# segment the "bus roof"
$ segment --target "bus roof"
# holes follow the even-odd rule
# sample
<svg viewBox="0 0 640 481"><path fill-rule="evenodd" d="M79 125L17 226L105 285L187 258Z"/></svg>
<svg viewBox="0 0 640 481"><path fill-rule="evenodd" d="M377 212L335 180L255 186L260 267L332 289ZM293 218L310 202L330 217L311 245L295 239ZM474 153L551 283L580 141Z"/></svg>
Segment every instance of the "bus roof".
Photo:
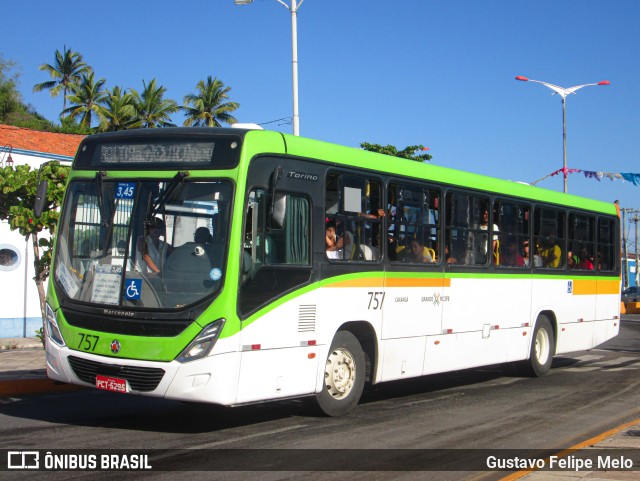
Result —
<svg viewBox="0 0 640 481"><path fill-rule="evenodd" d="M590 210L617 216L617 210L614 204L541 188L519 182L505 180L464 171L372 152L286 134L282 134L286 145L286 154L319 159L338 164L383 172L404 177L411 177L424 180L431 180L443 184L513 196L525 199ZM248 133L248 138L268 131Z"/></svg>
<svg viewBox="0 0 640 481"><path fill-rule="evenodd" d="M437 182L442 184L512 196L535 201L539 201L609 214L617 216L617 210L614 204L541 188L519 182L505 180L464 171L372 152L278 132L274 131L237 128L182 128L138 129L88 136L83 142L120 140L137 138L150 139L182 136L211 137L227 135L245 137L245 155L255 155L259 153L281 153L324 161L339 165L349 166L393 175Z"/></svg>

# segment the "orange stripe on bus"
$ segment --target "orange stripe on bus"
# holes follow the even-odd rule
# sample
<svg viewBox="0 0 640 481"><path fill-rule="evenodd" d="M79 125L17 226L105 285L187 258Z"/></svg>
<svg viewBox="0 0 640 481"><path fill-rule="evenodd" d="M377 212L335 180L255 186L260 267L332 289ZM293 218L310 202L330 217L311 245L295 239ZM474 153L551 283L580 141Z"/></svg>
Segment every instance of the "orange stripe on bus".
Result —
<svg viewBox="0 0 640 481"><path fill-rule="evenodd" d="M368 279L354 279L346 280L330 284L326 287L338 288L349 287L374 287L378 288L387 287L450 287L451 282L450 279L438 278L387 278L385 282L382 278L376 279Z"/></svg>
<svg viewBox="0 0 640 481"><path fill-rule="evenodd" d="M386 287L450 287L452 281L448 278L386 278Z"/></svg>
<svg viewBox="0 0 640 481"><path fill-rule="evenodd" d="M596 279L592 280L577 280L573 281L573 295L585 295L608 294L618 294L620 290L620 283L616 280L599 280Z"/></svg>

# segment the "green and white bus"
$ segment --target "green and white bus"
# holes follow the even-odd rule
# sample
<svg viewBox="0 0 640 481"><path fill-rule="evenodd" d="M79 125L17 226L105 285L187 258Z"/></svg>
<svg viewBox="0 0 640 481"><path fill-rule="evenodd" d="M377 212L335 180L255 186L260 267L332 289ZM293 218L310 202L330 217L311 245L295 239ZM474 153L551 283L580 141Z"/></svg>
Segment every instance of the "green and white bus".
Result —
<svg viewBox="0 0 640 481"><path fill-rule="evenodd" d="M618 334L620 318L620 247L618 206L521 184L270 131L245 129L176 128L125 131L89 136L81 144L73 164L60 221L47 301L47 373L51 379L120 392L234 406L286 398L311 397L326 415L344 415L358 403L365 385L487 365L508 364L536 377L548 373L554 354L593 348Z"/></svg>

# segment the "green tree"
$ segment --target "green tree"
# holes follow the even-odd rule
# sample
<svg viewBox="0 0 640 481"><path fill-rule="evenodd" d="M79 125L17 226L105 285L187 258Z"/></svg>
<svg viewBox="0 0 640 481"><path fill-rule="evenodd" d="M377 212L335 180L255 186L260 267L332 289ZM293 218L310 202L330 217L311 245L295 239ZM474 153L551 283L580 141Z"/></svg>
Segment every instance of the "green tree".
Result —
<svg viewBox="0 0 640 481"><path fill-rule="evenodd" d="M131 89L131 92L136 110L136 115L140 121L141 127L149 128L164 127L175 127L175 124L171 123L171 115L180 109L176 101L163 98L167 88L160 86L156 86L156 80L152 79L148 84L143 80L143 89L142 93L138 93L135 89Z"/></svg>
<svg viewBox="0 0 640 481"><path fill-rule="evenodd" d="M184 126L210 127L221 127L221 122L232 124L237 122L237 119L230 114L239 108L239 103L228 101L231 87L225 87L221 80L208 76L206 82L202 79L196 86L197 93L188 94L184 98L184 105L181 109L185 112L186 118L184 122Z"/></svg>
<svg viewBox="0 0 640 481"><path fill-rule="evenodd" d="M18 74L10 71L15 68L16 63L10 60L5 60L0 54L0 122L5 122L9 115L23 109L21 96L17 89L17 84Z"/></svg>
<svg viewBox="0 0 640 481"><path fill-rule="evenodd" d="M107 96L103 102L104 109L103 113L103 117L98 130L104 132L123 130L140 127L141 123L140 119L136 115L136 110L132 94L121 89L121 87L115 86L112 91L107 88Z"/></svg>
<svg viewBox="0 0 640 481"><path fill-rule="evenodd" d="M62 111L62 116L67 116L76 122L79 118L79 125L90 130L94 113L101 122L105 117L104 108L102 105L109 95L104 90L105 79L101 78L95 81L95 73L91 71L82 75L81 81L77 85L73 84L70 87L72 93L68 94L68 99L72 106Z"/></svg>
<svg viewBox="0 0 640 481"><path fill-rule="evenodd" d="M69 167L63 166L58 162L51 162L44 165L41 172L41 180L47 180L49 186L47 194L47 205L40 218L36 219L33 210L37 188L38 178L38 170L32 170L30 166L25 164L14 167L5 167L0 170L0 220L7 220L11 230L17 230L27 240L31 238L34 256L35 275L34 279L38 290L42 315L45 320L45 288L44 284L49 274L55 231L59 215L59 206L61 205L69 172ZM39 235L45 230L49 231L49 238Z"/></svg>
<svg viewBox="0 0 640 481"><path fill-rule="evenodd" d="M425 151L429 149L421 145L408 146L404 149L400 151L394 146L391 145L383 146L379 144L374 144L364 142L359 145L360 147L365 150L384 154L421 162L430 161L433 157Z"/></svg>
<svg viewBox="0 0 640 481"><path fill-rule="evenodd" d="M10 60L5 60L0 53L0 123L39 130L50 130L54 129L53 124L40 115L31 107L23 103L21 94L18 90L19 74L17 70L17 64Z"/></svg>
<svg viewBox="0 0 640 481"><path fill-rule="evenodd" d="M91 69L82 59L82 55L76 52L73 52L64 45L63 52L56 50L54 64L43 64L38 68L43 71L47 71L54 80L49 81L37 84L33 87L33 92L39 92L43 90L49 90L52 97L58 96L62 91L63 95L63 111L66 110L67 95L71 90L71 86L79 83L83 74L89 73Z"/></svg>

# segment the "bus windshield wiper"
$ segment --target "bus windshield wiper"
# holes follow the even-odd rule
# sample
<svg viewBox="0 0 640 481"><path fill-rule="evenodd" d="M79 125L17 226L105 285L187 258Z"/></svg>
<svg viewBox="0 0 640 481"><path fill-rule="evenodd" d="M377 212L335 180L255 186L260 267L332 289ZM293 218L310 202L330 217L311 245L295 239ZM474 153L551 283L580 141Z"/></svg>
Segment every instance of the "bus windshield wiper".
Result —
<svg viewBox="0 0 640 481"><path fill-rule="evenodd" d="M148 218L153 218L168 197L174 192L178 185L182 184L185 178L189 176L189 171L179 171L169 183L162 194L158 199L153 205L149 214L148 213Z"/></svg>
<svg viewBox="0 0 640 481"><path fill-rule="evenodd" d="M101 222L104 227L108 227L108 223L106 214L104 210L103 185L103 179L106 175L106 172L102 171L98 171L95 176L97 187L96 185L97 191L97 199L99 211L101 219Z"/></svg>

